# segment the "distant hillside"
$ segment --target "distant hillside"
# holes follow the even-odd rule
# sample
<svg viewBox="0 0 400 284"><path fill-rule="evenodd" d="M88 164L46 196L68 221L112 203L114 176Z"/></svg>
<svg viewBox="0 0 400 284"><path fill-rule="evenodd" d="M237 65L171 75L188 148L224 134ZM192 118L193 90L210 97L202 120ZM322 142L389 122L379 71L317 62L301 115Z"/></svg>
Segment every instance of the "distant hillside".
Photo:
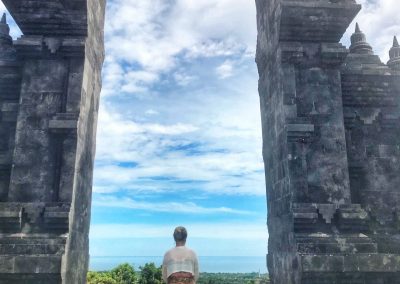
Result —
<svg viewBox="0 0 400 284"><path fill-rule="evenodd" d="M127 263L119 265L110 271L106 271L96 272L92 271L88 272L87 280L87 284L165 284L162 279L162 275L161 266L157 266L153 263L149 263L139 267L139 271L136 271L133 266ZM249 273L200 273L200 277L196 284L266 284L270 283L268 274Z"/></svg>
<svg viewBox="0 0 400 284"><path fill-rule="evenodd" d="M197 284L265 284L270 283L269 279L268 274L264 274L260 275L257 273L201 273L200 278L197 282Z"/></svg>

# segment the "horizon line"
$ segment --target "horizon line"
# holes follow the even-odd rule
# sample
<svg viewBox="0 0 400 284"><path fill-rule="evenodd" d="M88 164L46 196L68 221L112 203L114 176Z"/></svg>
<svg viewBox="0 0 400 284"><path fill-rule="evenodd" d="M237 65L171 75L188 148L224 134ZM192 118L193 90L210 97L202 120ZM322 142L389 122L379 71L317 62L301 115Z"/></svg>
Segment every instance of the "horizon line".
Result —
<svg viewBox="0 0 400 284"><path fill-rule="evenodd" d="M229 255L209 256L199 255L199 257L266 257L266 255L248 255L244 256L236 255L235 256ZM126 256L121 255L105 256L90 255L90 257L100 257L104 258L113 257L164 257L159 255L157 256L148 256L150 255L142 256L136 256L132 255Z"/></svg>

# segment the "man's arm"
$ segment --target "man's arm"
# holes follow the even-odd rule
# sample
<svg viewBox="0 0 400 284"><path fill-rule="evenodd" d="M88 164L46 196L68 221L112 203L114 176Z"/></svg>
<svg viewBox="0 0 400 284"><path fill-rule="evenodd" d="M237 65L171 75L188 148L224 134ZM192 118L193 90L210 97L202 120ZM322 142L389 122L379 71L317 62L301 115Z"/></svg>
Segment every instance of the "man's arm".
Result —
<svg viewBox="0 0 400 284"><path fill-rule="evenodd" d="M199 264L198 259L196 254L194 252L194 277L196 282L199 278Z"/></svg>
<svg viewBox="0 0 400 284"><path fill-rule="evenodd" d="M167 268L165 256L164 257L162 267L162 277L165 283L167 283Z"/></svg>

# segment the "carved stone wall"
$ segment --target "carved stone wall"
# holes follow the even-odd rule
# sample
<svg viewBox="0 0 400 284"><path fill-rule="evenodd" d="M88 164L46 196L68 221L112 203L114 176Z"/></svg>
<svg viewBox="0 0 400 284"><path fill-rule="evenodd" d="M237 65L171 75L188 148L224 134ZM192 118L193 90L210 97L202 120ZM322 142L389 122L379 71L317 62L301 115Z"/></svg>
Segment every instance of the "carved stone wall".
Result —
<svg viewBox="0 0 400 284"><path fill-rule="evenodd" d="M103 36L105 0L77 0L73 1L53 0L2 0L23 32L23 36L12 42L4 15L0 24L0 283L85 283L88 260L88 233L89 229L93 166L98 108L101 85L101 69L104 57Z"/></svg>
<svg viewBox="0 0 400 284"><path fill-rule="evenodd" d="M257 58L264 144L263 149L267 184L269 240L268 267L273 283L285 284L296 283L400 283L400 175L400 108L399 69L400 49L396 38L390 53L391 60L385 66L375 54L358 26L351 39L352 44L349 50L338 42L361 7L355 0L256 0L257 7L258 39Z"/></svg>

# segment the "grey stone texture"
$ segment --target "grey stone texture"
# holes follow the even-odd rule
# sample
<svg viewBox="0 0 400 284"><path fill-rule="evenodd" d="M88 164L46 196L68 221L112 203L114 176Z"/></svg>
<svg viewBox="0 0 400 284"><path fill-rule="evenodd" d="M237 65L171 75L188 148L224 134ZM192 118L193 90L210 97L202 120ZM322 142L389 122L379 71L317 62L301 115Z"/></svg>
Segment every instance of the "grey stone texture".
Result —
<svg viewBox="0 0 400 284"><path fill-rule="evenodd" d="M105 0L76 0L72 1L58 0L2 0L23 32L23 36L12 42L5 14L1 19L0 24L0 283L63 283L70 284L85 283L88 266L88 234L89 230L93 167L99 98L101 86L101 70L104 58L104 24Z"/></svg>
<svg viewBox="0 0 400 284"><path fill-rule="evenodd" d="M390 60L386 65L377 57L357 24L349 50L338 42L361 7L353 0L256 0L257 11L258 41L256 60L259 72L259 90L262 116L263 146L267 188L269 237L268 268L274 284L354 283L400 284L400 75L400 47L396 38L390 51Z"/></svg>

